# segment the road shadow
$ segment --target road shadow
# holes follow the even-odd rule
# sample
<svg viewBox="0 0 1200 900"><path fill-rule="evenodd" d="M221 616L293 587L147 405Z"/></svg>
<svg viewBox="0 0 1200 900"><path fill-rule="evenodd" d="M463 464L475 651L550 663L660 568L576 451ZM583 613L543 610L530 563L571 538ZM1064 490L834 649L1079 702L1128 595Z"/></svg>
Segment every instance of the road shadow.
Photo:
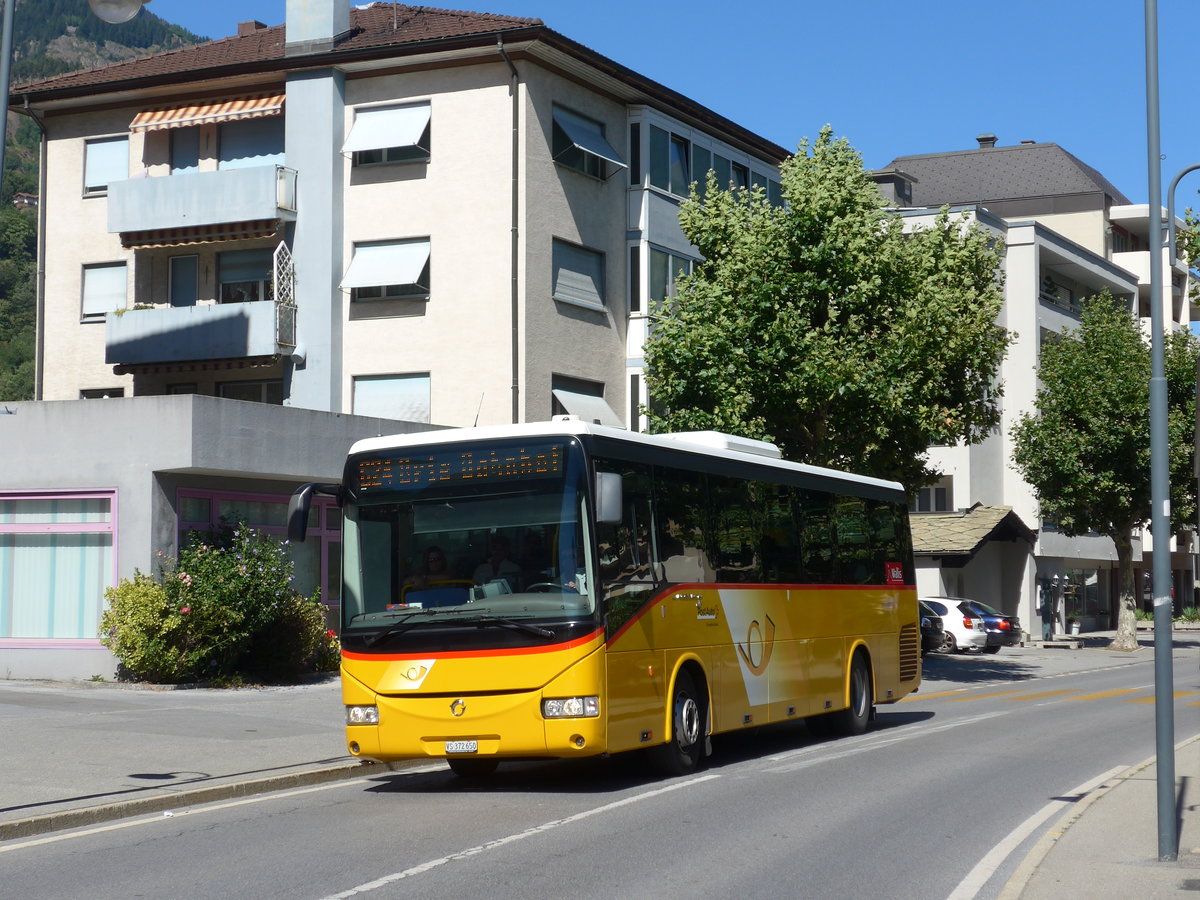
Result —
<svg viewBox="0 0 1200 900"><path fill-rule="evenodd" d="M656 771L645 753L636 750L604 757L569 760L506 760L490 775L472 778L459 777L449 770L401 772L369 778L366 792L376 794L542 793L619 793L630 789L670 783L673 779ZM799 749L824 745L836 746L842 738L820 734L801 720L757 727L711 737L713 752L702 765L697 775ZM934 714L926 711L890 712L897 707L882 707L866 733L913 726L932 718Z"/></svg>
<svg viewBox="0 0 1200 900"><path fill-rule="evenodd" d="M985 655L973 653L961 653L951 654L937 653L928 655L923 659L922 680L969 685L1002 681L1017 682L1030 680L1038 676L1042 669L1041 665L1026 663L1014 658L1006 658L999 655Z"/></svg>

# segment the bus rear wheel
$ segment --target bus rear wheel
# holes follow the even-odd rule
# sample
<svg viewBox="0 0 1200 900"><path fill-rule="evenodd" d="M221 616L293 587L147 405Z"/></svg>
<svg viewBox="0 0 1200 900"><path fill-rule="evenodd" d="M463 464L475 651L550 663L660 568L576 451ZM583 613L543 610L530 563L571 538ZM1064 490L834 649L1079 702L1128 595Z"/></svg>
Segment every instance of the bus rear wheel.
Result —
<svg viewBox="0 0 1200 900"><path fill-rule="evenodd" d="M873 692L870 669L863 652L857 652L852 661L849 682L850 705L847 709L828 715L829 723L834 732L841 735L852 736L863 734L867 727L873 705Z"/></svg>
<svg viewBox="0 0 1200 900"><path fill-rule="evenodd" d="M680 671L676 679L672 695L671 732L666 743L651 750L651 757L655 767L667 775L678 776L690 774L699 767L703 754L707 713L705 697L697 688L693 676L685 669Z"/></svg>
<svg viewBox="0 0 1200 900"><path fill-rule="evenodd" d="M462 778L479 778L486 777L494 773L498 766L498 760L494 758L482 757L449 757L447 761L450 768L454 774Z"/></svg>

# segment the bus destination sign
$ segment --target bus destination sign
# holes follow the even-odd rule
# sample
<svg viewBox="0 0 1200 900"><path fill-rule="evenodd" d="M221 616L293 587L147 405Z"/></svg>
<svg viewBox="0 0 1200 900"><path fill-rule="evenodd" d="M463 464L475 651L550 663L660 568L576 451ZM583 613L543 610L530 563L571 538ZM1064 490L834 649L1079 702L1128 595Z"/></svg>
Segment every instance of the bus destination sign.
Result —
<svg viewBox="0 0 1200 900"><path fill-rule="evenodd" d="M409 454L360 459L357 464L357 480L360 493L378 490L405 490L436 485L485 484L562 474L565 448L561 442L536 446L457 448Z"/></svg>

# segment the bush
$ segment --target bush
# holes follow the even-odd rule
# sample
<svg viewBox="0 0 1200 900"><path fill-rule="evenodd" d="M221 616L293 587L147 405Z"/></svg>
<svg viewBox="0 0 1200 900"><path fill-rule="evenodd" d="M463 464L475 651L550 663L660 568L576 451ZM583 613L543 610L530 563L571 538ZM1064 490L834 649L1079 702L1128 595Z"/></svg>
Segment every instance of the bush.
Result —
<svg viewBox="0 0 1200 900"><path fill-rule="evenodd" d="M1194 606L1190 607L1186 607L1183 609L1180 617L1183 622L1192 623L1200 622L1200 608Z"/></svg>
<svg viewBox="0 0 1200 900"><path fill-rule="evenodd" d="M303 597L290 586L294 567L283 545L242 523L217 535L194 534L175 562L161 567L158 580L139 572L106 593L109 605L101 617L101 641L117 655L122 677L168 683L195 681L235 682L244 676L275 682L287 681L327 663L328 645L323 608L317 597Z"/></svg>

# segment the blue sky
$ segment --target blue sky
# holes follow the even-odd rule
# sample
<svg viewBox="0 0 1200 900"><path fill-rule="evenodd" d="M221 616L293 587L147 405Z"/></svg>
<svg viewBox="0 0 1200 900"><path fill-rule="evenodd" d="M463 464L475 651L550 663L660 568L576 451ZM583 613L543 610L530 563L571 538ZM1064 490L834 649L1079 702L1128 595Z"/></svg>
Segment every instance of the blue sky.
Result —
<svg viewBox="0 0 1200 900"><path fill-rule="evenodd" d="M540 18L551 28L699 102L791 150L827 123L859 149L868 168L879 168L898 155L972 149L978 133L995 133L1002 146L1028 140L1055 142L1104 174L1135 203L1147 200L1144 4L1139 0L1006 0L989 3L959 0L786 0L651 2L647 0L604 0L598 3L557 0L480 0L460 5L476 11ZM1163 190L1176 172L1200 160L1200 132L1191 109L1196 78L1191 33L1197 7L1187 0L1158 0ZM234 34L238 22L256 18L272 26L284 21L285 0L153 0L148 9L162 18L214 39ZM1178 207L1199 206L1200 172L1183 181L1177 197Z"/></svg>

